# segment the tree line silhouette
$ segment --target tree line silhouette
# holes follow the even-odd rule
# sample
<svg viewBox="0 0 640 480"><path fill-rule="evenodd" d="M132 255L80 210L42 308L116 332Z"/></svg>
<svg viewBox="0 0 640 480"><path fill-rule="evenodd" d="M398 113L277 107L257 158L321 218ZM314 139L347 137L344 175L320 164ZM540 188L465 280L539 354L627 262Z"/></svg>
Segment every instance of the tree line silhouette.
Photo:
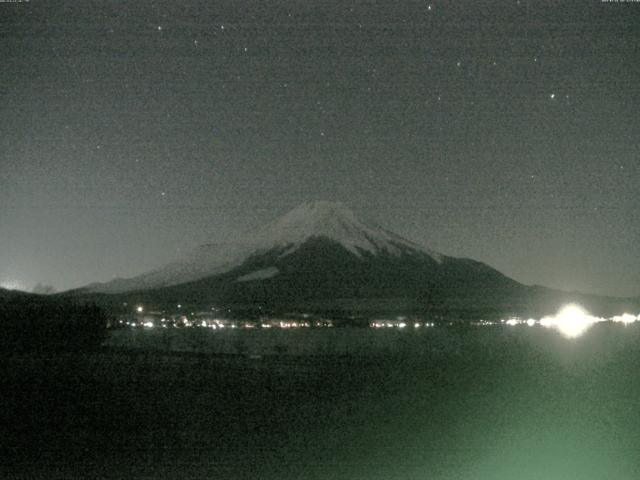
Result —
<svg viewBox="0 0 640 480"><path fill-rule="evenodd" d="M17 294L0 298L0 349L4 352L23 352L79 350L86 351L98 348L107 336L108 315L96 305L76 303L68 299L25 294Z"/></svg>

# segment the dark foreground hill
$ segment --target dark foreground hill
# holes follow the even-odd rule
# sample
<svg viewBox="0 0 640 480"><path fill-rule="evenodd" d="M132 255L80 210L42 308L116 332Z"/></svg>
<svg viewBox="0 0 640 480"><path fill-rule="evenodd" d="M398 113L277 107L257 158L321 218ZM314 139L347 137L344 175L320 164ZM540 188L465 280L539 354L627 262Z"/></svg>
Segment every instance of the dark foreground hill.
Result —
<svg viewBox="0 0 640 480"><path fill-rule="evenodd" d="M106 336L108 319L106 313L95 305L84 304L62 297L53 297L0 289L0 353L31 352L69 350L81 350L85 351L98 348Z"/></svg>

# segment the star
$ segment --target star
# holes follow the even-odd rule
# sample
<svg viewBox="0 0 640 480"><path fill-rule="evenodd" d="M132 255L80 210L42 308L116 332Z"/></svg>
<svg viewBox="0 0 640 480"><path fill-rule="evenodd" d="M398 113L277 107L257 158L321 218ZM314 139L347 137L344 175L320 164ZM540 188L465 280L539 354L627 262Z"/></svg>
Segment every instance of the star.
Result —
<svg viewBox="0 0 640 480"><path fill-rule="evenodd" d="M158 25L157 28L158 31L162 31L162 26Z"/></svg>
<svg viewBox="0 0 640 480"><path fill-rule="evenodd" d="M552 93L549 95L552 100L555 99L555 93Z"/></svg>
<svg viewBox="0 0 640 480"><path fill-rule="evenodd" d="M431 11L432 9L432 5L428 5L427 9L429 10L427 11Z"/></svg>

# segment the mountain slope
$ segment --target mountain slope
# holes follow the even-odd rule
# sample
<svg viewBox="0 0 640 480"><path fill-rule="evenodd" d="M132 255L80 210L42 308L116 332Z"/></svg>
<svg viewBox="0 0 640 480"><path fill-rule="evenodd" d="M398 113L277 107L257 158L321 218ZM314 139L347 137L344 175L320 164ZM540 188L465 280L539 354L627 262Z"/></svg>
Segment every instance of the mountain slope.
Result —
<svg viewBox="0 0 640 480"><path fill-rule="evenodd" d="M442 255L385 230L363 222L341 204L330 202L311 202L302 205L283 216L228 245L204 245L182 259L154 271L133 278L92 285L66 294L78 295L100 304L114 306L143 304L174 311L178 304L194 309L220 307L251 311L377 312L418 312L439 317L464 318L494 318L507 315L537 316L553 313L565 303L577 301L597 315L619 314L621 308L632 308L639 303L628 300L564 292L522 285L481 262Z"/></svg>
<svg viewBox="0 0 640 480"><path fill-rule="evenodd" d="M459 298L482 300L498 292L513 292L523 287L487 266L475 261L445 257L438 262L426 254L406 253L400 255L363 253L359 257L336 242L320 237L309 239L293 252L286 254L286 247L251 257L240 266L228 272L187 283L163 288L131 293L131 300L155 303L161 298L166 304L183 303L192 305L215 304L239 306L261 305L267 308L287 308L308 309L312 307L325 308L359 303L361 308L367 309L366 305L399 304L408 308L442 308L446 302Z"/></svg>
<svg viewBox="0 0 640 480"><path fill-rule="evenodd" d="M446 309L448 304L472 301L476 304L496 304L492 299L497 296L512 296L524 287L494 269L479 262L445 256L381 228L364 223L342 204L332 202L310 202L302 205L229 245L204 245L182 259L157 270L133 278L88 286L77 293L96 295L112 301L141 302L172 308L179 304L198 306L220 305L252 307L313 309L340 308L379 308L385 305L400 306L405 309Z"/></svg>
<svg viewBox="0 0 640 480"><path fill-rule="evenodd" d="M284 256L293 253L307 241L313 238L325 238L338 244L358 258L366 254L386 254L396 256L403 254L425 255L438 262L442 261L443 256L380 228L370 226L362 222L348 209L339 203L322 201L305 203L281 217L232 243L203 245L180 260L148 273L129 279L118 279L105 283L88 285L85 290L96 293L119 293L136 290L143 290L175 285L227 272L241 265L250 257L277 250Z"/></svg>

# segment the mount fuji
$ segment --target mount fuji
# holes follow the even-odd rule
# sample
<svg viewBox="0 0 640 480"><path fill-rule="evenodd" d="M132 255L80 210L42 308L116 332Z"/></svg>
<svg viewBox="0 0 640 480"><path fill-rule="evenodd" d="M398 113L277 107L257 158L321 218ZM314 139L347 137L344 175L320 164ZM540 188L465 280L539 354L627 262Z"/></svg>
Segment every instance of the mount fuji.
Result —
<svg viewBox="0 0 640 480"><path fill-rule="evenodd" d="M364 222L342 203L320 201L304 203L281 217L231 243L203 245L181 259L158 269L129 279L118 279L105 283L97 283L67 293L91 298L99 303L140 302L168 309L180 303L199 309L215 305L252 310L258 308L279 311L301 310L310 311L427 312L442 316L492 316L506 313L531 311L531 304L555 304L561 302L562 293L539 287L528 287L513 280L487 265L473 260L443 255L379 227Z"/></svg>
<svg viewBox="0 0 640 480"><path fill-rule="evenodd" d="M153 271L128 279L118 279L105 283L91 284L86 289L101 293L118 293L170 286L228 272L247 263L255 263L260 256L276 256L272 263L277 263L315 241L323 240L349 253L352 257L362 260L379 256L394 257L413 256L441 264L444 256L378 227L369 226L358 219L353 212L338 202L319 201L305 203L272 222L229 244L204 244L183 258ZM279 274L274 264L263 271L258 271L239 277L237 281L263 280Z"/></svg>

